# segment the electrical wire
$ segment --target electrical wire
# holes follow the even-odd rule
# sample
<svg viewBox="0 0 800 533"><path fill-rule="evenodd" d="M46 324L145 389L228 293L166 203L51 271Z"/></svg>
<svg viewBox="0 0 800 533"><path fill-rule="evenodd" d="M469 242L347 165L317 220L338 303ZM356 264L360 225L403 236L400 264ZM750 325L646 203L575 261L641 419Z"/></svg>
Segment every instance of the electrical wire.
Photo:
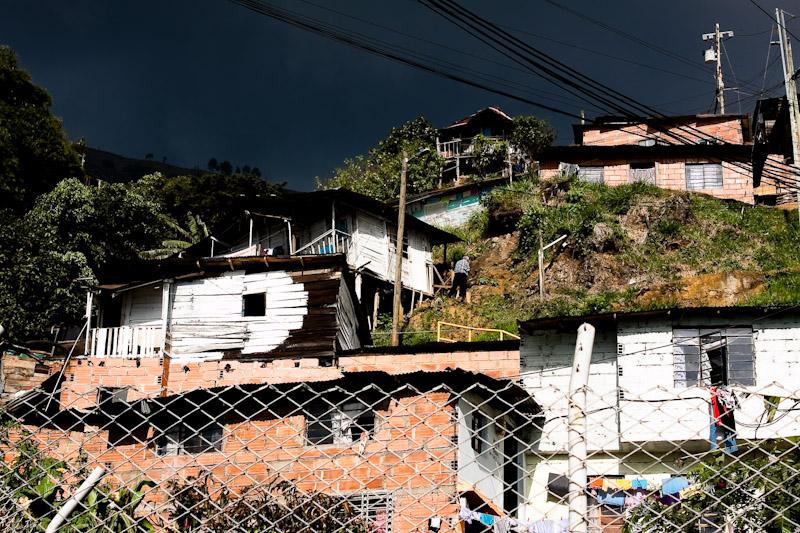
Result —
<svg viewBox="0 0 800 533"><path fill-rule="evenodd" d="M642 107L660 118L666 118L655 110L636 101L585 76L523 42L466 9L449 0L420 0L420 2L475 37L497 50L501 47L528 61L534 67L542 69L545 75L552 76L551 82L557 85L560 81L569 87L576 88L585 95L613 108L626 116L632 116L636 113L621 108L613 103L609 104L609 97L617 97L626 104L634 104L641 114ZM764 165L764 175L776 182L792 187L798 187L798 178L794 177L795 170L787 165L766 161ZM700 139L717 143L723 141L696 128L682 126L679 130L692 131L696 140L678 135L671 131L661 129L662 133L676 139L683 144L695 144ZM554 74L551 67L556 68L566 67L567 71L591 87L590 91L580 87L564 79L564 75ZM512 47L497 38L498 34L531 54L535 59L522 55ZM752 164L731 162L746 172L752 172ZM604 94L599 96L591 90L598 90ZM548 78L541 73L534 72L541 77ZM494 35L488 34L486 30L492 30ZM653 127L652 122L643 121ZM542 61L548 64L543 66Z"/></svg>
<svg viewBox="0 0 800 533"><path fill-rule="evenodd" d="M755 0L748 0L763 13L772 21L774 21L773 16L768 12ZM793 33L784 25L784 31L785 31L796 40L800 41L800 38Z"/></svg>

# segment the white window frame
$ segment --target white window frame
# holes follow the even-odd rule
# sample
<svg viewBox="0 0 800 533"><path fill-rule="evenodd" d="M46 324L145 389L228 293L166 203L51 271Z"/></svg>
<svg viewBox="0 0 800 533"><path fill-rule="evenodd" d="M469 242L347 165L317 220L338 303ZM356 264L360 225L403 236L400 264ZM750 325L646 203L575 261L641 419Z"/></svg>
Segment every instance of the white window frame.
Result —
<svg viewBox="0 0 800 533"><path fill-rule="evenodd" d="M712 190L724 188L723 163L707 162L705 163L685 163L685 170L686 190ZM693 169L699 170L702 174L699 178L693 175Z"/></svg>

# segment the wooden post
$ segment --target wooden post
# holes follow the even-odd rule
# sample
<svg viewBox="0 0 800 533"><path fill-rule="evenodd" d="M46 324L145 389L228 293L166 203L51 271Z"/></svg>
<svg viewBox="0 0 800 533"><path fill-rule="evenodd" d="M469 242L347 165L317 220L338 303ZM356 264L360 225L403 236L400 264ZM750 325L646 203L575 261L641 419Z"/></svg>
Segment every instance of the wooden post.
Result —
<svg viewBox="0 0 800 533"><path fill-rule="evenodd" d="M584 533L588 532L587 469L586 461L587 457L587 389L595 332L595 328L585 322L578 329L569 387L568 424L568 452L569 490L568 494L569 510L569 532L574 533Z"/></svg>
<svg viewBox="0 0 800 533"><path fill-rule="evenodd" d="M335 216L335 203L336 202L332 201L331 206L331 216L332 228L331 226L332 243L333 253L337 253L336 237Z"/></svg>
<svg viewBox="0 0 800 533"><path fill-rule="evenodd" d="M402 157L402 164L400 180L400 194L398 212L397 236L395 250L395 271L393 305L392 340L392 346L399 346L399 324L402 311L401 301L402 281L403 240L406 210L406 186L408 158L404 150Z"/></svg>
<svg viewBox="0 0 800 533"><path fill-rule="evenodd" d="M539 281L539 286L540 298L544 298L545 294L544 289L544 252L542 236L542 232L540 229L539 234L539 240L538 259Z"/></svg>
<svg viewBox="0 0 800 533"><path fill-rule="evenodd" d="M373 301L373 305L372 322L371 326L373 331L375 330L377 326L378 316L380 304L380 288L376 287L374 294Z"/></svg>

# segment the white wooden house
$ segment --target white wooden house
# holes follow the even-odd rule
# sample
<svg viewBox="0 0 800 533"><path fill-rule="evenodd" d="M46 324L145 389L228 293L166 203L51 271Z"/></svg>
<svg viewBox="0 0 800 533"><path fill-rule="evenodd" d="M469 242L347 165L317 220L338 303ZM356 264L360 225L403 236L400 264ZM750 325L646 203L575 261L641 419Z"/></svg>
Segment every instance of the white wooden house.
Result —
<svg viewBox="0 0 800 533"><path fill-rule="evenodd" d="M738 308L697 308L534 320L522 323L520 362L524 386L543 408L544 422L541 435L533 442L527 459L530 514L564 516L564 507L547 495L548 478L567 473L567 394L578 326L585 321L596 328L588 388L588 426L589 475L650 476L658 480L682 471L681 455L710 450L709 385L722 383L737 391L741 405L735 412L737 440L800 437L800 411L793 410L800 395L800 313L791 309ZM763 402L766 396L779 396L778 415L770 421Z"/></svg>
<svg viewBox="0 0 800 533"><path fill-rule="evenodd" d="M350 269L355 272L355 290L368 315L372 315L376 295L390 289L395 275L397 220L397 208L345 188L305 193L289 193L285 196L265 200L262 212L250 212L240 226L229 230L226 234L204 240L182 253L183 257L284 255L309 256L343 254ZM402 285L408 300L434 295L434 270L432 252L433 246L460 241L459 238L411 216L407 216L402 251Z"/></svg>
<svg viewBox="0 0 800 533"><path fill-rule="evenodd" d="M140 262L110 276L88 297L87 312L91 319L86 335L86 355L100 357L165 357L192 360L277 358L303 356L329 358L339 351L356 349L370 342L365 320L356 307L352 280L340 255L314 257L262 257L186 259Z"/></svg>

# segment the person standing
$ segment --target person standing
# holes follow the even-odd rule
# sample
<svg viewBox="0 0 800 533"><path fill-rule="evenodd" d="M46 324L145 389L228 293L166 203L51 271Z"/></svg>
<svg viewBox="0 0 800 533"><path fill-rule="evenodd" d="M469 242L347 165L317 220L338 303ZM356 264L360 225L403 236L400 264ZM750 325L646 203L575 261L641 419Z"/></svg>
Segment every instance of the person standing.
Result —
<svg viewBox="0 0 800 533"><path fill-rule="evenodd" d="M467 286L467 279L470 268L470 260L469 256L465 255L455 264L453 284L449 292L449 296L453 296L456 295L463 300L466 296Z"/></svg>

